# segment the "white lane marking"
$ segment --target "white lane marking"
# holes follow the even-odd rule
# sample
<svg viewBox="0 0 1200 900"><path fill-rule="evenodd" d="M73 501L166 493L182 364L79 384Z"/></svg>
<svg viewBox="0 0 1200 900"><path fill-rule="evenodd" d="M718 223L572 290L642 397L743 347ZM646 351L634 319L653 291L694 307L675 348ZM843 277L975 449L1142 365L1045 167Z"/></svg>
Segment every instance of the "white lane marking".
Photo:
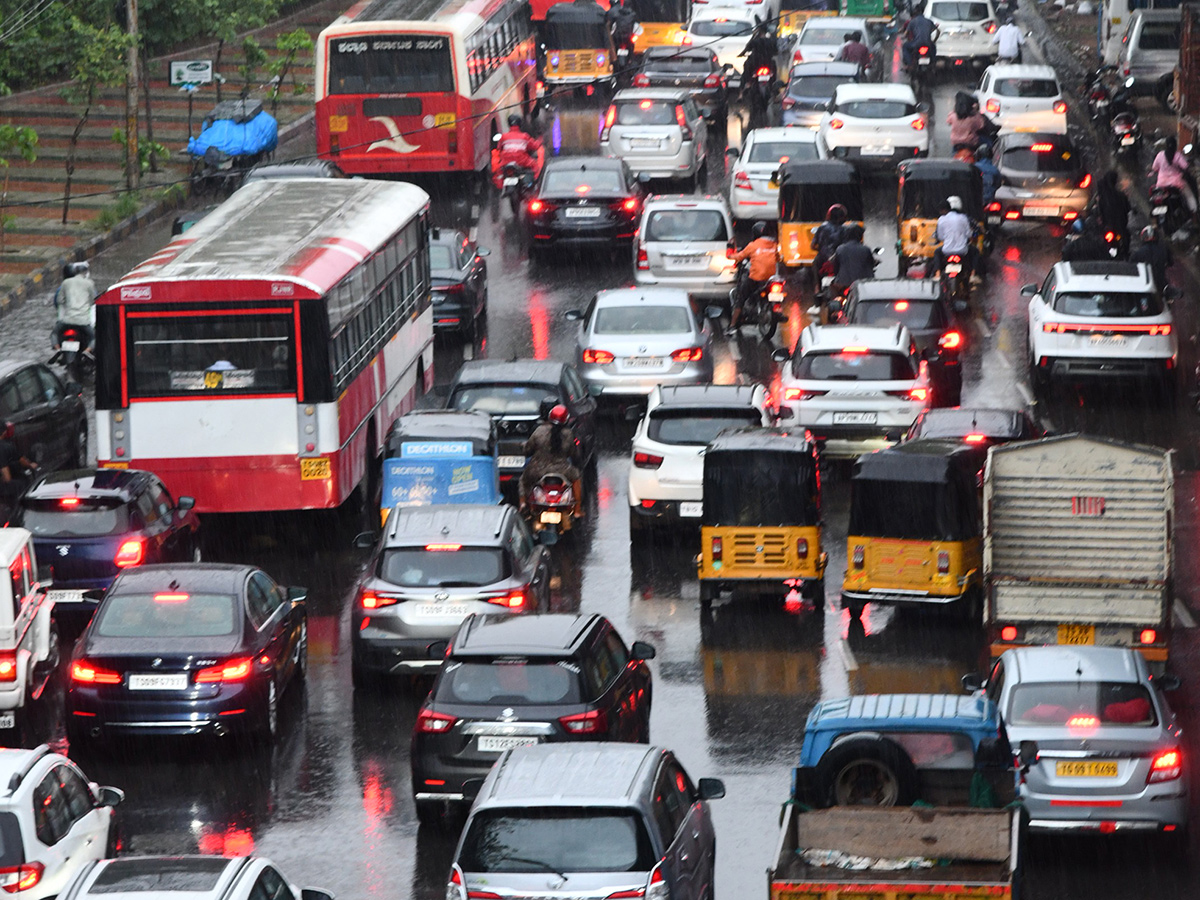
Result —
<svg viewBox="0 0 1200 900"><path fill-rule="evenodd" d="M1174 603L1173 611L1175 620L1186 628L1192 629L1197 627L1197 623L1186 606L1180 600L1176 599Z"/></svg>
<svg viewBox="0 0 1200 900"><path fill-rule="evenodd" d="M859 667L856 659L851 649L845 640L839 638L838 644L839 652L842 657L844 669L848 672L857 671Z"/></svg>

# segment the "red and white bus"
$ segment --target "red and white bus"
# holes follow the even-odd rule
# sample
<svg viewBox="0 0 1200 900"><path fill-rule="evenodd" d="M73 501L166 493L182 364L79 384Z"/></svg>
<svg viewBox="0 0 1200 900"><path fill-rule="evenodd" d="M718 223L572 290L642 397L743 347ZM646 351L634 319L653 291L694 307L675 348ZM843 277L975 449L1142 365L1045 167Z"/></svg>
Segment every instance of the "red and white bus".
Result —
<svg viewBox="0 0 1200 900"><path fill-rule="evenodd" d="M428 194L411 184L350 179L293 179L253 181L106 291L97 301L96 427L99 465L147 469L159 475L175 496L193 496L201 512L237 512L331 508L340 505L360 483L369 496L374 490L386 430L433 382L433 332L430 287Z"/></svg>
<svg viewBox="0 0 1200 900"><path fill-rule="evenodd" d="M504 131L509 114L529 114L536 99L536 39L528 0L453 0L425 11L410 0L361 0L322 32L317 40L315 85L317 146L319 156L336 162L345 172L364 175L427 172L470 172L489 166L493 134Z"/></svg>

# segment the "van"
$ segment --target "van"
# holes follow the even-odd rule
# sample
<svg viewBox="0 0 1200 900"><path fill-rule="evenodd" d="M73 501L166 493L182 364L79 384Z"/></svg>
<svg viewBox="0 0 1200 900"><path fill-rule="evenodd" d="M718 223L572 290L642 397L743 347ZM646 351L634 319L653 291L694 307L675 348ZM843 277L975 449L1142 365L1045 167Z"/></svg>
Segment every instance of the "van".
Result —
<svg viewBox="0 0 1200 900"><path fill-rule="evenodd" d="M47 597L48 584L43 584L39 578L36 556L31 532L23 528L0 528L0 561L8 571L8 578L0 578L0 730L19 730L27 717L31 701L39 696L57 666L59 656L57 632L51 621L53 603Z"/></svg>
<svg viewBox="0 0 1200 900"><path fill-rule="evenodd" d="M1140 9L1133 12L1123 37L1117 65L1123 78L1133 78L1132 92L1137 95L1151 95L1160 77L1173 71L1180 59L1181 9L1171 9Z"/></svg>

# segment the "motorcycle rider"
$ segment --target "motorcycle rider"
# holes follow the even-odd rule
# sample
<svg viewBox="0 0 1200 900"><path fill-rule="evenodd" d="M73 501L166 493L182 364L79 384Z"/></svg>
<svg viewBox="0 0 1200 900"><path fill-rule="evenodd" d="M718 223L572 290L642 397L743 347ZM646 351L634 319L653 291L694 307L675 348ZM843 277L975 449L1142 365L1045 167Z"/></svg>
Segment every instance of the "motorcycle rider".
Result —
<svg viewBox="0 0 1200 900"><path fill-rule="evenodd" d="M15 425L11 422L4 422L0 434L0 513L5 512L4 508L14 502L25 489L26 481L22 476L21 469L38 470L37 463L22 456L15 443ZM0 517L0 525L5 520Z"/></svg>
<svg viewBox="0 0 1200 900"><path fill-rule="evenodd" d="M583 489L579 464L582 460L579 440L568 423L569 413L566 405L556 404L547 411L545 422L540 423L524 444L524 453L528 458L519 483L519 504L522 511L527 510L529 492L548 474L560 475L571 483L575 499L574 517L583 516Z"/></svg>
<svg viewBox="0 0 1200 900"><path fill-rule="evenodd" d="M1142 228L1140 235L1142 243L1129 257L1130 261L1136 263L1145 263L1151 268L1157 288L1161 292L1168 286L1167 269L1174 263L1168 242L1161 240L1158 227L1152 223Z"/></svg>
<svg viewBox="0 0 1200 900"><path fill-rule="evenodd" d="M1063 261L1072 262L1112 260L1111 247L1104 237L1099 219L1094 216L1087 216L1077 220L1072 227L1072 232L1064 243L1061 256Z"/></svg>
<svg viewBox="0 0 1200 900"><path fill-rule="evenodd" d="M762 291L777 271L779 257L778 244L768 233L767 225L763 222L755 222L752 231L753 239L741 250L735 253L734 260L738 263L749 260L748 270L733 303L730 325L726 332L726 336L736 336L746 300L756 292Z"/></svg>
<svg viewBox="0 0 1200 900"><path fill-rule="evenodd" d="M814 230L812 244L816 252L813 268L818 283L826 264L846 238L846 223L849 213L843 204L833 204L828 208L825 220Z"/></svg>
<svg viewBox="0 0 1200 900"><path fill-rule="evenodd" d="M877 262L874 252L863 243L864 232L861 226L851 222L845 229L845 240L835 251L831 260L834 276L833 285L834 296L846 294L857 280L873 278Z"/></svg>
<svg viewBox="0 0 1200 900"><path fill-rule="evenodd" d="M63 279L53 298L57 319L52 336L53 349L57 351L61 347L62 333L68 325L79 330L85 339L80 351L90 349L94 341L94 305L96 290L94 282L90 276L89 265L86 261L66 264L63 270Z"/></svg>
<svg viewBox="0 0 1200 900"><path fill-rule="evenodd" d="M904 35L905 40L902 46L902 60L905 67L912 66L915 53L918 47L923 46L933 47L938 29L935 23L924 15L924 3L913 8L914 13L906 25Z"/></svg>
<svg viewBox="0 0 1200 900"><path fill-rule="evenodd" d="M941 243L936 249L926 269L925 277L932 278L940 274L945 263L945 257L949 255L958 255L962 259L963 267L961 277L969 279L973 270L972 226L970 220L964 213L961 198L951 195L939 205L939 216L933 238Z"/></svg>
<svg viewBox="0 0 1200 900"><path fill-rule="evenodd" d="M606 20L613 38L614 45L618 50L624 48L632 53L633 41L637 24L637 16L628 0L617 0L609 8L606 14Z"/></svg>
<svg viewBox="0 0 1200 900"><path fill-rule="evenodd" d="M743 96L747 94L753 77L760 68L768 68L774 78L777 69L778 43L776 38L768 35L764 26L760 23L755 29L750 39L738 57L746 57L742 69L742 86Z"/></svg>
<svg viewBox="0 0 1200 900"><path fill-rule="evenodd" d="M994 136L999 130L980 110L979 103L975 96L959 90L956 95L954 108L948 115L946 120L950 127L951 142L953 151L969 150L973 154L986 136Z"/></svg>
<svg viewBox="0 0 1200 900"><path fill-rule="evenodd" d="M870 49L862 42L862 31L856 31L845 33L843 43L834 60L849 62L858 65L860 70L864 72L871 68L872 60Z"/></svg>
<svg viewBox="0 0 1200 900"><path fill-rule="evenodd" d="M531 173L535 180L540 173L543 157L543 146L541 141L532 137L522 130L522 121L519 115L513 114L508 117L509 130L499 136L492 154L493 183L498 190L503 184L503 168L509 164L515 164Z"/></svg>
<svg viewBox="0 0 1200 900"><path fill-rule="evenodd" d="M1118 176L1116 170L1109 170L1098 180L1095 200L1101 223L1105 230L1114 232L1121 247L1128 247L1130 204L1127 198L1118 185Z"/></svg>
<svg viewBox="0 0 1200 900"><path fill-rule="evenodd" d="M1188 161L1178 149L1177 141L1173 135L1168 135L1162 142L1161 149L1153 160L1149 175L1155 178L1154 190L1165 189L1178 192L1194 218L1197 211L1197 199L1188 166Z"/></svg>
<svg viewBox="0 0 1200 900"><path fill-rule="evenodd" d="M985 207L993 201L1001 177L1000 172L993 159L992 149L989 144L983 143L976 148L974 166L980 172L982 184L982 199Z"/></svg>

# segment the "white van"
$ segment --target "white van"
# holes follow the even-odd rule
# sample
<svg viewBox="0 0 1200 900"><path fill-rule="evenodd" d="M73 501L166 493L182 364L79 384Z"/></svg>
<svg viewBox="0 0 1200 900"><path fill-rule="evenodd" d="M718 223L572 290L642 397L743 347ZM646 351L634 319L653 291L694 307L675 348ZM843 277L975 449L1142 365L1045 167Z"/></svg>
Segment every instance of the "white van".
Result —
<svg viewBox="0 0 1200 900"><path fill-rule="evenodd" d="M47 585L40 582L32 535L28 530L21 528L0 528L0 563L7 569L8 578L0 577L0 729L17 729L27 715L30 702L39 698L58 663L59 653L57 632L51 621L53 603L47 597Z"/></svg>

